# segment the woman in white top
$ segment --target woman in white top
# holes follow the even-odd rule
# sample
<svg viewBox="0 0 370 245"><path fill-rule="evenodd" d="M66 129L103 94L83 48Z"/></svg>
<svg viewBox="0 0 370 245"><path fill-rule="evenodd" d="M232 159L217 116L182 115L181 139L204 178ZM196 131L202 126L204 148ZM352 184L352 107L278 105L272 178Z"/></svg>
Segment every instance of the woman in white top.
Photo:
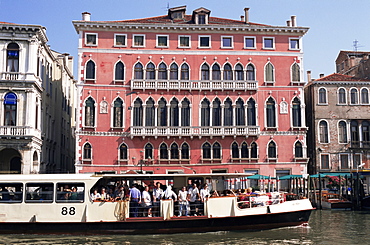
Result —
<svg viewBox="0 0 370 245"><path fill-rule="evenodd" d="M148 209L148 217L152 217L152 211L151 213L152 208L152 204L151 197L149 191L149 186L145 186L145 188L143 192L142 193L143 206Z"/></svg>

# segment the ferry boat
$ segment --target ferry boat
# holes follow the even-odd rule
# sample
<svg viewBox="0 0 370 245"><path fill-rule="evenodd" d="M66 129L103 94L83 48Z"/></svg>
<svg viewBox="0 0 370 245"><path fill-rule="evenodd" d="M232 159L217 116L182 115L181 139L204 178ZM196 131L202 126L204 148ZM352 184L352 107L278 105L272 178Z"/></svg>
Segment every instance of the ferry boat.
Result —
<svg viewBox="0 0 370 245"><path fill-rule="evenodd" d="M135 183L149 185L155 182L173 185L173 189L177 190L194 182L202 184L207 182L211 189L221 191L229 188L232 179L246 177L246 174L222 174L167 174L163 175L151 174L89 174L1 175L0 180L0 233L5 234L89 234L93 235L102 234L150 234L247 230L260 230L288 226L297 226L307 223L313 209L308 199L292 200L288 201L284 198L284 194L278 192L264 195L248 196L241 201L239 196L233 195L205 198L203 214L196 216L178 216L175 200L160 200L157 217L131 217L129 200L97 201L91 200L90 196L94 189L104 187L113 188L118 185Z"/></svg>

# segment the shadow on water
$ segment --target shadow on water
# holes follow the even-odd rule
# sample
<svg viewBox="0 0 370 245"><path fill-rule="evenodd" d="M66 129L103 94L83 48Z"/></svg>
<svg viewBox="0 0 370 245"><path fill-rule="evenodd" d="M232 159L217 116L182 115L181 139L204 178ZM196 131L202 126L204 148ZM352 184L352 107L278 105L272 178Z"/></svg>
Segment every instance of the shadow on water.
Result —
<svg viewBox="0 0 370 245"><path fill-rule="evenodd" d="M88 244L92 245L99 244L107 245L130 244L158 244L163 245L192 244L204 244L208 245L221 244L303 244L323 244L327 245L342 244L370 244L370 237L367 233L370 229L370 212L317 210L312 213L308 226L288 227L264 231L250 232L223 232L201 233L184 234L162 235L114 235L84 236L24 235L0 235L0 244L36 244L40 245L47 244Z"/></svg>

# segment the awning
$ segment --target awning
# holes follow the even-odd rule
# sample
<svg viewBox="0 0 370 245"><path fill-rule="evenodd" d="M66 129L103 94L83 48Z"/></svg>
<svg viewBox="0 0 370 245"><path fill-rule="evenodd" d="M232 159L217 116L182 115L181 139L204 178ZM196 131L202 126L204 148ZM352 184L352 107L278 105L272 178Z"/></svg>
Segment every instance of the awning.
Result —
<svg viewBox="0 0 370 245"><path fill-rule="evenodd" d="M256 179L254 180L259 179L277 179L274 177L266 176L258 174L250 176L248 176L247 179Z"/></svg>
<svg viewBox="0 0 370 245"><path fill-rule="evenodd" d="M321 178L324 178L328 176L346 177L350 177L352 175L349 173L332 173L328 172L330 173L322 173L314 175L310 175L311 178L319 178L319 174Z"/></svg>
<svg viewBox="0 0 370 245"><path fill-rule="evenodd" d="M278 180L286 180L296 178L301 178L304 176L300 175L286 175L278 178L280 179Z"/></svg>

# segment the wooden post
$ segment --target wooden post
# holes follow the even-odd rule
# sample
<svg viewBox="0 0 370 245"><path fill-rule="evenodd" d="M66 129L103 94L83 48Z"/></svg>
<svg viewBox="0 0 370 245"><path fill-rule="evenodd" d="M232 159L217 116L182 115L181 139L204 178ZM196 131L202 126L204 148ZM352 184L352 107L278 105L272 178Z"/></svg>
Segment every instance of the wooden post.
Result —
<svg viewBox="0 0 370 245"><path fill-rule="evenodd" d="M353 173L351 173L350 177L350 181L351 195L350 194L351 198L351 201L353 205L354 206L355 206L354 193L353 177Z"/></svg>
<svg viewBox="0 0 370 245"><path fill-rule="evenodd" d="M356 208L359 209L360 207L360 188L361 184L360 186L360 181L358 172L357 171L356 186Z"/></svg>
<svg viewBox="0 0 370 245"><path fill-rule="evenodd" d="M319 172L319 174L319 209L322 209L322 189L321 176Z"/></svg>

